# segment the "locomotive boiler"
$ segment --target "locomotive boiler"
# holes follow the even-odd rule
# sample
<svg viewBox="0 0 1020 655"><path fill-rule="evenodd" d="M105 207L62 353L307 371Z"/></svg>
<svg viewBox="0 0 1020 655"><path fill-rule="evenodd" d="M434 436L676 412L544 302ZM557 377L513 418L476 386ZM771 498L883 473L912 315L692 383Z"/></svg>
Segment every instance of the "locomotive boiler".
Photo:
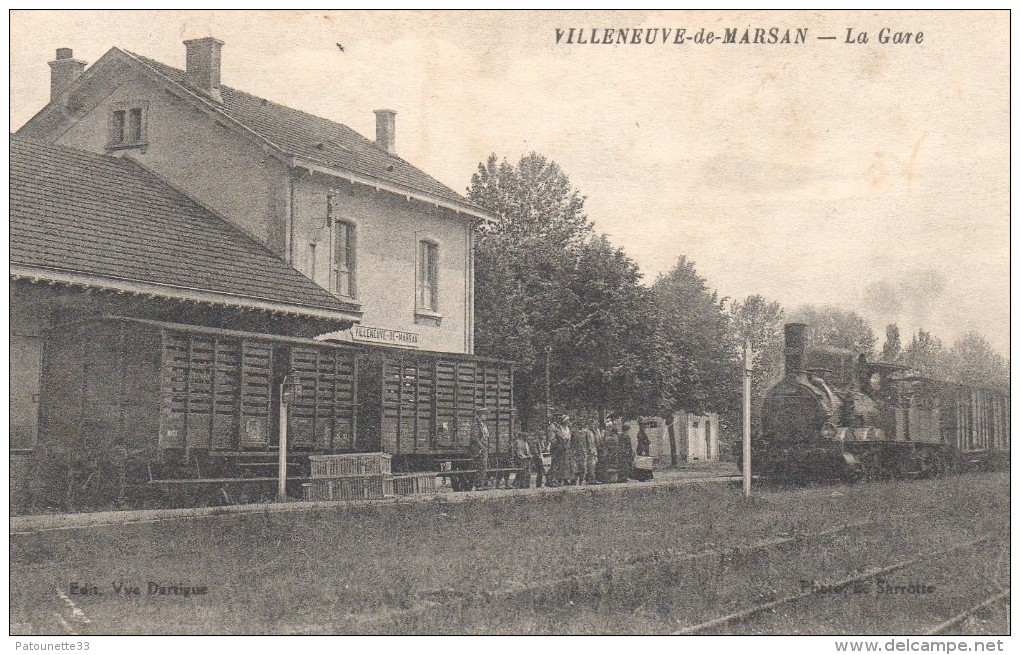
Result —
<svg viewBox="0 0 1020 655"><path fill-rule="evenodd" d="M864 355L828 346L806 348L806 324L792 323L785 326L784 377L768 391L764 401L760 435L753 441L752 466L754 475L783 482L822 480L853 480L892 477L929 477L967 468L986 468L1008 462L1009 444L1009 395L995 390L922 377L903 366L879 362L868 362Z"/></svg>

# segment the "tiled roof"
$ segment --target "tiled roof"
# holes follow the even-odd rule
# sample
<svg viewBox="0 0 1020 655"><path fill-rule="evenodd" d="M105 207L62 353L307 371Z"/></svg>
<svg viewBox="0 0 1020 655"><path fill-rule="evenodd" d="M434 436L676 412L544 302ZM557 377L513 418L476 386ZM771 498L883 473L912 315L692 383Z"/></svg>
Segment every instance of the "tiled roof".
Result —
<svg viewBox="0 0 1020 655"><path fill-rule="evenodd" d="M374 142L342 124L281 105L221 84L220 91L223 102L218 110L290 155L299 157L333 168L357 174L431 196L485 214L485 210L465 198L401 158L382 149ZM184 71L134 53L122 51L160 75L175 83L186 87Z"/></svg>
<svg viewBox="0 0 1020 655"><path fill-rule="evenodd" d="M236 297L240 306L252 300L296 313L347 321L352 309L297 271L247 235L178 192L130 160L94 154L13 136L10 143L10 261L12 270L24 268L139 283L186 291Z"/></svg>

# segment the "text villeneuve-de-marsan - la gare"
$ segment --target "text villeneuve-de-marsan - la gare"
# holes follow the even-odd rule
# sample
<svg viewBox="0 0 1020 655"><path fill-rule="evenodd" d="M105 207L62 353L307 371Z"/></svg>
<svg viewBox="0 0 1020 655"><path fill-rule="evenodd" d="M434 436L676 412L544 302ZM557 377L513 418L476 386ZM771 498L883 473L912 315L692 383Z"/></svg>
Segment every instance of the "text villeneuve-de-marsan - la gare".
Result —
<svg viewBox="0 0 1020 655"><path fill-rule="evenodd" d="M633 28L591 27L587 28L555 28L555 42L559 45L659 45L709 44L784 45L800 45L808 42L809 28L760 27L708 29L704 28ZM839 41L846 44L863 45L873 43L884 45L915 45L924 43L924 32L885 27L874 30L863 30L849 26L837 36L833 34L818 35L816 39Z"/></svg>

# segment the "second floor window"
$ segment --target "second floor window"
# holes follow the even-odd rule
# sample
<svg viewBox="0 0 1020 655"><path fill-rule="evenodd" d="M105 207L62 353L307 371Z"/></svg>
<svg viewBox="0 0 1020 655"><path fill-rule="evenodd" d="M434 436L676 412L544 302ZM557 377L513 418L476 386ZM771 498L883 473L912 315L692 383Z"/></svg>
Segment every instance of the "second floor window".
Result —
<svg viewBox="0 0 1020 655"><path fill-rule="evenodd" d="M339 295L352 298L356 297L355 274L355 254L354 249L355 243L354 226L349 223L339 221L334 224L335 235L334 240L335 247L334 254L334 292Z"/></svg>
<svg viewBox="0 0 1020 655"><path fill-rule="evenodd" d="M419 258L419 281L418 308L434 311L438 311L438 244L421 240Z"/></svg>

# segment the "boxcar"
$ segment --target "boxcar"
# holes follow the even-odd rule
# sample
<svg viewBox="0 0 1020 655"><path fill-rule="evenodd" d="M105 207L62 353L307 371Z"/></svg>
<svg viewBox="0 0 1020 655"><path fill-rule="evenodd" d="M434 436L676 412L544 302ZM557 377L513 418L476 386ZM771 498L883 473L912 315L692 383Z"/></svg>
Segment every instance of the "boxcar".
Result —
<svg viewBox="0 0 1020 655"><path fill-rule="evenodd" d="M302 389L287 409L288 450L295 477L306 474L308 455L382 451L392 454L395 471L439 470L445 463L465 456L476 411L485 406L493 458L507 457L513 441L514 421L511 365L506 362L458 354L425 352L348 343L336 343L121 317L106 317L57 326L48 340L44 357L38 463L45 468L43 477L63 493L106 497L137 481L226 479L274 476L279 439L280 385L287 374L296 372Z"/></svg>

